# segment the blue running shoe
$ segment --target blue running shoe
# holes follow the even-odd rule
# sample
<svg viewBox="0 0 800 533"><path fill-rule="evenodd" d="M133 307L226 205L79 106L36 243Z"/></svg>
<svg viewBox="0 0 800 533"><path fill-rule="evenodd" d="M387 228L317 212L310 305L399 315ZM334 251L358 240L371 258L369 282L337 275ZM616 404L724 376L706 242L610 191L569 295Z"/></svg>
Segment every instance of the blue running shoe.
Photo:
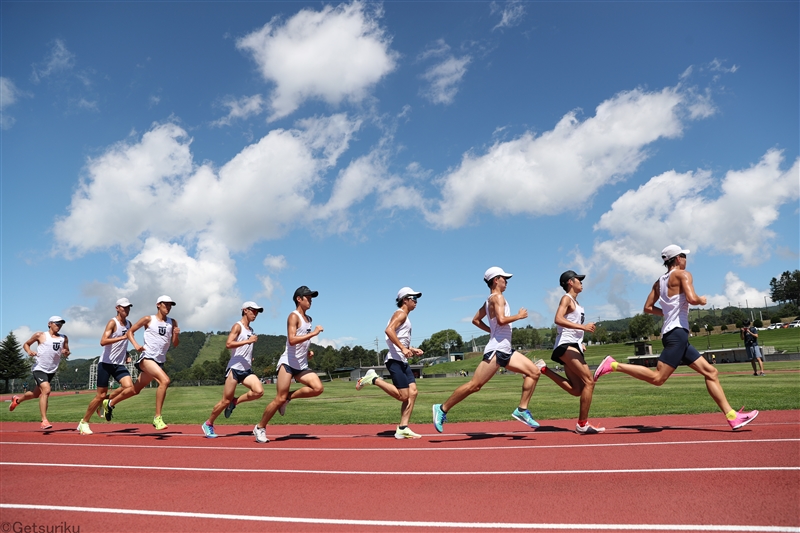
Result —
<svg viewBox="0 0 800 533"><path fill-rule="evenodd" d="M522 410L516 408L512 414L512 417L521 422L534 429L539 427L539 423L534 420L528 409Z"/></svg>
<svg viewBox="0 0 800 533"><path fill-rule="evenodd" d="M439 433L443 433L443 425L447 420L446 413L441 409L442 404L434 404L432 407L433 421L435 428Z"/></svg>
<svg viewBox="0 0 800 533"><path fill-rule="evenodd" d="M207 421L202 424L202 429L204 433L207 438L216 438L218 434L216 434L213 426L212 425L208 425Z"/></svg>
<svg viewBox="0 0 800 533"><path fill-rule="evenodd" d="M229 419L231 415L233 410L235 409L237 401L237 397L234 397L227 406L224 411L224 417Z"/></svg>

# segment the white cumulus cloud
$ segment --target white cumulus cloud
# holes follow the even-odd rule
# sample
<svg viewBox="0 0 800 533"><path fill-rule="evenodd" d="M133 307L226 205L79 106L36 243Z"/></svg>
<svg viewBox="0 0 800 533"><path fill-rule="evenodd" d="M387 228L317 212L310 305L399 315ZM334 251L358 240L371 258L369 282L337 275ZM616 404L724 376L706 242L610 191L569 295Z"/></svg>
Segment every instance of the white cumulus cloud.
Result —
<svg viewBox="0 0 800 533"><path fill-rule="evenodd" d="M470 218L481 211L489 211L498 216L508 214L551 215L574 209L592 198L599 188L631 174L647 156L646 146L661 138L673 138L681 135L692 96L678 87L669 87L660 91L650 92L637 89L620 93L599 105L594 116L580 122L576 112L566 114L553 129L538 136L529 131L513 140L495 143L483 154L471 152L464 154L461 163L442 177L442 197L436 210L426 214L429 221L440 227L459 227L470 222Z"/></svg>
<svg viewBox="0 0 800 533"><path fill-rule="evenodd" d="M0 77L0 128L4 129L8 129L12 127L15 121L13 117L7 114L7 108L18 101L20 93L13 81L6 77Z"/></svg>
<svg viewBox="0 0 800 533"><path fill-rule="evenodd" d="M703 250L738 257L743 264L754 265L766 260L770 254L770 243L774 236L770 226L778 218L780 206L798 200L800 185L800 158L789 169L782 169L783 157L782 151L770 148L759 162L745 169L728 171L719 184L707 170L682 173L669 171L652 178L638 189L627 191L613 203L610 210L602 215L594 229L607 232L613 238L596 242L594 250L601 262L608 261L646 281L663 273L659 251L668 244L675 243L696 252ZM720 193L715 195L718 186Z"/></svg>
<svg viewBox="0 0 800 533"><path fill-rule="evenodd" d="M767 305L773 305L768 289L762 291L748 285L743 281L733 272L728 272L725 277L723 294L707 295L707 307L724 308L729 306L754 307L761 307L766 301Z"/></svg>
<svg viewBox="0 0 800 533"><path fill-rule="evenodd" d="M231 96L225 98L221 103L222 106L228 108L228 115L212 122L212 126L225 126L229 125L235 120L245 119L262 113L266 107L266 103L260 93L252 96L244 96L238 99Z"/></svg>
<svg viewBox="0 0 800 533"><path fill-rule="evenodd" d="M368 96L368 91L396 67L397 53L389 49L391 40L379 23L382 13L378 5L355 1L337 6L324 6L321 10L303 9L284 23L276 17L259 29L237 40L237 47L251 55L265 81L276 85L269 98L270 120L275 120L290 114L308 99L319 99L336 106L344 100L359 101Z"/></svg>

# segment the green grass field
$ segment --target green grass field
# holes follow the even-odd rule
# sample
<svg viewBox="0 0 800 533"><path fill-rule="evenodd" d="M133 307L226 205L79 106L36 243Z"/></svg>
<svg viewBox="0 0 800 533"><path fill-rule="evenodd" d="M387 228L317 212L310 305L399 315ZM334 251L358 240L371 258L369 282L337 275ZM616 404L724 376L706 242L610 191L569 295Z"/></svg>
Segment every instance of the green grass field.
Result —
<svg viewBox="0 0 800 533"><path fill-rule="evenodd" d="M663 387L655 387L621 374L603 376L595 391L591 414L593 418L604 417L717 412L717 407L708 395L702 378L686 367L682 367ZM285 417L275 416L271 424L397 424L400 403L373 386L356 391L353 382L334 381L325 384L325 392L318 398L297 400L289 405ZM721 382L733 407L737 409L744 404L748 409L771 410L800 409L800 361L767 363L767 377L752 377L750 365L745 363L720 365ZM520 375L496 375L484 388L455 407L448 418L452 422L508 420L519 399L521 383ZM209 387L177 387L169 389L163 415L167 424L201 424L221 396L222 386ZM529 408L537 420L572 418L577 417L578 399L567 394L546 377L541 377ZM412 419L412 424L431 424L431 404L443 402L466 378L431 378L418 380L419 395ZM142 424L153 419L155 392L154 387L120 404L114 414L114 423ZM84 393L51 397L48 415L51 421L78 423L92 396ZM274 396L274 385L266 385L264 399L239 405L230 419L218 418L217 424L256 424L267 402ZM0 421L39 421L38 400L24 402L11 414L6 408L0 409ZM94 416L91 424L105 423ZM246 391L242 386L236 394Z"/></svg>
<svg viewBox="0 0 800 533"><path fill-rule="evenodd" d="M201 366L204 361L216 361L219 357L221 352L225 347L227 339L227 335L211 335L208 339L207 343L202 347L191 367Z"/></svg>

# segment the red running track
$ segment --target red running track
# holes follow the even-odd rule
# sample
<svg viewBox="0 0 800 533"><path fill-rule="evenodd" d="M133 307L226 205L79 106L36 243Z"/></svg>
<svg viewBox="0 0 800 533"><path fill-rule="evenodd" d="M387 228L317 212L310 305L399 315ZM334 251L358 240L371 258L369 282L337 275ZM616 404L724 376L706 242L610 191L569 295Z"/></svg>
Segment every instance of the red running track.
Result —
<svg viewBox="0 0 800 533"><path fill-rule="evenodd" d="M576 435L573 420L547 421L535 432L516 422L447 424L441 436L430 426L414 426L424 438L397 442L387 426L269 426L270 444L255 443L249 426L219 426L220 439L205 439L198 426L173 426L160 433L147 426L93 423L94 436L78 436L73 424L56 424L52 431L40 432L36 423L1 423L0 428L0 533L36 526L29 533L111 532L204 531L461 531L468 530L783 531L800 532L800 411L767 411L741 431L732 432L720 414L597 419L608 431L600 435Z"/></svg>

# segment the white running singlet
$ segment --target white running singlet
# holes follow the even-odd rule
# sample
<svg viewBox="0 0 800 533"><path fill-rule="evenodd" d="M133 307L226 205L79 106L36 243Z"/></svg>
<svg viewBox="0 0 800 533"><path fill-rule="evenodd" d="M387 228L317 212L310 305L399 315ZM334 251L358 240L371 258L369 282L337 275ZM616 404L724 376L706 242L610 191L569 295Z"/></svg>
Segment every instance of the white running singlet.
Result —
<svg viewBox="0 0 800 533"><path fill-rule="evenodd" d="M490 339L485 348L484 354L488 354L497 351L509 354L513 353L511 342L512 327L510 323L505 325L499 325L497 321L497 317L491 318L489 300L488 298L485 304L487 317L489 317L490 335ZM508 302L505 301L504 316L510 316L510 308Z"/></svg>
<svg viewBox="0 0 800 533"><path fill-rule="evenodd" d="M106 345L100 359L100 363L105 363L117 365L125 364L125 359L127 354L128 340L124 340ZM123 327L115 316L113 319L116 325L115 330L110 337L112 339L117 339L125 336L132 324L127 320Z"/></svg>
<svg viewBox="0 0 800 533"><path fill-rule="evenodd" d="M307 357L311 340L311 338L294 346L290 345L287 338L285 351L281 356L278 362L278 369L282 364L286 364L296 370L304 370L308 368L308 364ZM312 325L310 319L307 323L302 314L295 310L294 312L299 318L300 324L296 331L296 336L301 336L308 335L312 330Z"/></svg>
<svg viewBox="0 0 800 533"><path fill-rule="evenodd" d="M146 358L154 360L159 363L165 363L166 359L166 354L171 344L172 333L173 329L173 319L167 317L167 321L159 321L156 315L152 315L149 322L144 331L144 351L140 357L139 361Z"/></svg>
<svg viewBox="0 0 800 533"><path fill-rule="evenodd" d="M397 337L403 347L408 348L410 347L411 339L411 323L408 317L395 331ZM389 339L388 335L385 334L385 340L389 349L384 361L384 363L388 362L391 359L407 363L407 359L399 348Z"/></svg>
<svg viewBox="0 0 800 533"><path fill-rule="evenodd" d="M555 345L558 346L565 344L577 344L583 353L583 345L584 331L576 329L557 326L557 336ZM575 308L572 312L565 315L565 318L572 323L580 324L584 324L585 315L584 308L578 304L578 302L568 294L567 295L574 302Z"/></svg>
<svg viewBox="0 0 800 533"><path fill-rule="evenodd" d="M689 305L683 292L671 297L668 296L668 283L672 272L668 272L659 278L659 282L660 294L659 301L663 314L662 335L676 328L682 328L689 331L688 314Z"/></svg>
<svg viewBox="0 0 800 533"><path fill-rule="evenodd" d="M252 366L252 360L253 344L240 345L234 350L227 366L226 371L232 369L239 371L243 371L250 370ZM239 320L240 332L236 340L238 342L246 341L254 335L253 329L247 327Z"/></svg>
<svg viewBox="0 0 800 533"><path fill-rule="evenodd" d="M63 350L64 336L60 335L56 337L51 336L49 331L44 332L45 338L45 343L38 343L37 350L36 362L31 371L40 371L50 374L55 373L58 368Z"/></svg>

